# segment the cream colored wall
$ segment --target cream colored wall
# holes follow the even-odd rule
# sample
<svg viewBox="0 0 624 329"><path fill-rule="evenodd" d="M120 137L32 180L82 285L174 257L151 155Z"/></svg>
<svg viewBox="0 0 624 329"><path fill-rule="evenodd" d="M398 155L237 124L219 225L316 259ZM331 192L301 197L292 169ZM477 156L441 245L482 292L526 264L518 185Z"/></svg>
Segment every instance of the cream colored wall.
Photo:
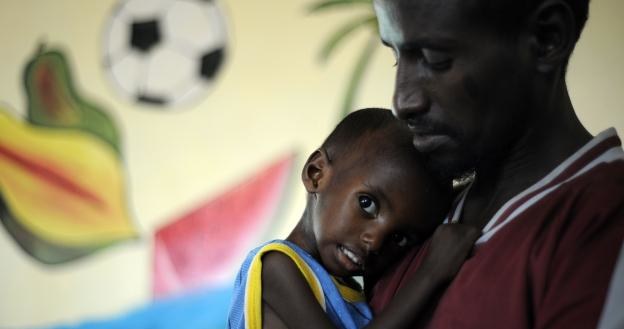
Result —
<svg viewBox="0 0 624 329"><path fill-rule="evenodd" d="M361 34L344 46L326 66L319 65L315 58L323 41L350 13L334 13L312 16L305 14L306 0L278 0L264 1L240 0L222 1L229 18L231 37L230 55L215 88L206 100L196 107L176 112L164 112L128 104L113 94L100 65L102 26L116 1L44 0L4 0L0 5L0 60L2 67L0 78L0 100L19 113L25 112L21 75L24 63L35 50L39 40L45 40L50 47L61 46L68 51L75 79L84 94L100 103L113 114L123 131L123 144L131 208L142 234L141 241L116 246L75 263L53 267L44 266L25 256L4 230L0 228L0 327L57 323L96 317L107 317L143 304L150 299L151 237L153 230L180 213L220 192L286 152L293 150L300 152L299 166L337 121L340 102L350 70L366 35ZM614 126L624 133L623 100L620 95L624 89L623 42L624 22L617 16L624 11L624 2L617 0L594 0L590 21L571 63L569 80L572 96L579 115L593 134L608 126ZM389 106L393 83L393 61L390 51L380 48L367 76L357 106ZM287 213L294 222L303 206L303 191L298 185ZM286 234L288 227L276 229L276 236Z"/></svg>
<svg viewBox="0 0 624 329"><path fill-rule="evenodd" d="M624 134L624 102L623 98L624 86L624 29L624 20L620 17L624 10L624 2L617 0L595 0L591 2L589 21L571 61L568 79L571 95L574 105L581 120L592 133L599 133L604 127L613 126L619 131L620 135Z"/></svg>

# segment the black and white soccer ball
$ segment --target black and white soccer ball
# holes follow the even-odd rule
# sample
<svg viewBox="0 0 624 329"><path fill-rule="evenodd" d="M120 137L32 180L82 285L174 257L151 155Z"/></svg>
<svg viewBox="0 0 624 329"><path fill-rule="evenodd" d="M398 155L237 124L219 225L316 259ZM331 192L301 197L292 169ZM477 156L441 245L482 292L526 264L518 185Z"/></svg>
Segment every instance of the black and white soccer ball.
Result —
<svg viewBox="0 0 624 329"><path fill-rule="evenodd" d="M176 108L193 104L202 99L212 87L225 59L227 42L227 27L223 12L216 0L122 0L113 12L107 24L104 39L104 66L116 90L132 100L164 108Z"/></svg>

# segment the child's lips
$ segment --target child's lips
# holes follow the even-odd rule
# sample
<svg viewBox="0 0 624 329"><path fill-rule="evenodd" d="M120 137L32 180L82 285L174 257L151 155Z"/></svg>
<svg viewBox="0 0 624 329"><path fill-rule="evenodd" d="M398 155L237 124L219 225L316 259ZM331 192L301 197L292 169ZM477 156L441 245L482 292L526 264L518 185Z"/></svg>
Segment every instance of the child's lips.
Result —
<svg viewBox="0 0 624 329"><path fill-rule="evenodd" d="M342 262L348 270L352 271L361 270L364 268L365 261L365 257L360 253L352 248L349 248L343 245L340 245L339 248L340 253Z"/></svg>

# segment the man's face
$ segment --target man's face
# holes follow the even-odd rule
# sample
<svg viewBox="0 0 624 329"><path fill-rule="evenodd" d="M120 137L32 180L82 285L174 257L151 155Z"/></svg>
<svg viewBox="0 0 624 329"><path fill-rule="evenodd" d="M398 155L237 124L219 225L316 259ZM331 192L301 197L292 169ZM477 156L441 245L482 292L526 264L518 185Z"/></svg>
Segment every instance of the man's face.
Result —
<svg viewBox="0 0 624 329"><path fill-rule="evenodd" d="M374 0L382 41L394 51L397 63L396 83L393 102L395 115L408 123L414 135L414 146L427 156L433 169L448 175L456 176L477 167L485 165L495 165L513 149L526 130L526 123L532 117L529 93L532 70L530 66L528 53L521 45L520 38L503 37L495 28L479 20L468 4L475 1L457 0Z"/></svg>

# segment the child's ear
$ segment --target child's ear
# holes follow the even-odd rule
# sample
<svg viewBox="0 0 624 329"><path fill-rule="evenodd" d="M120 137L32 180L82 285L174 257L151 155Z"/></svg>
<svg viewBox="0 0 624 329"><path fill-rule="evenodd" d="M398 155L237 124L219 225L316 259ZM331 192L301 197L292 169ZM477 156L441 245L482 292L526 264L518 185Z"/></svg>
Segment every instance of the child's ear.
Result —
<svg viewBox="0 0 624 329"><path fill-rule="evenodd" d="M311 154L306 162L302 172L302 181L308 193L314 193L319 191L328 181L331 174L331 167L325 149L318 149Z"/></svg>

